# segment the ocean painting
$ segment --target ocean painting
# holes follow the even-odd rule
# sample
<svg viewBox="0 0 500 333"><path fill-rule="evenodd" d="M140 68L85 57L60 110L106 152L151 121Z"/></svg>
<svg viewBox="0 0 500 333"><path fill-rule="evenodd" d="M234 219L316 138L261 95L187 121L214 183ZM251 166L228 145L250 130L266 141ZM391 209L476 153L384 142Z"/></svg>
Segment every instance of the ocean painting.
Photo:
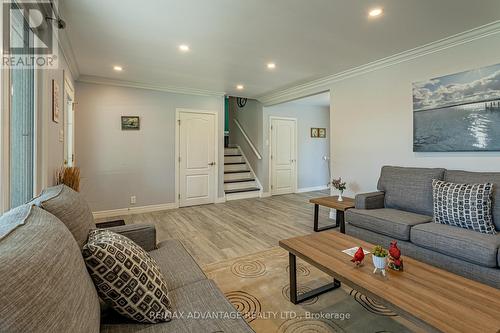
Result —
<svg viewBox="0 0 500 333"><path fill-rule="evenodd" d="M447 76L413 84L414 146L414 152L444 152L467 151L500 151L500 64Z"/></svg>

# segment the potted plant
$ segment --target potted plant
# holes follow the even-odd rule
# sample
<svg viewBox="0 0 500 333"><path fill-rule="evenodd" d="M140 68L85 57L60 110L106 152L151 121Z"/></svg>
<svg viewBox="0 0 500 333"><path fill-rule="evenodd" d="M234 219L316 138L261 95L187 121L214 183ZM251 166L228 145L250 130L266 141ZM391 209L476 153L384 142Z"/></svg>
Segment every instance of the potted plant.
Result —
<svg viewBox="0 0 500 333"><path fill-rule="evenodd" d="M330 186L334 187L335 189L339 190L340 193L338 197L338 201L343 201L343 193L345 189L346 191L346 182L343 182L341 178L337 178L339 179L334 179L330 182Z"/></svg>
<svg viewBox="0 0 500 333"><path fill-rule="evenodd" d="M375 268L373 272L374 273L376 273L379 269L384 277L385 275L385 269L387 261L388 253L388 251L378 244L377 246L375 246L372 252L372 256L373 262Z"/></svg>

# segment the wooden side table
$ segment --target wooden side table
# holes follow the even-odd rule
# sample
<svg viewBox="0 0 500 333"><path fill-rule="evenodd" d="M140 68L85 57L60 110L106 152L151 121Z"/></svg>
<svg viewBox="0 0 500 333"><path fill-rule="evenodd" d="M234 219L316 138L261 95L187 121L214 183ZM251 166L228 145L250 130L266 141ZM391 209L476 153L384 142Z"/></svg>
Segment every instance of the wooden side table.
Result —
<svg viewBox="0 0 500 333"><path fill-rule="evenodd" d="M309 202L314 204L314 231L318 232L338 227L340 226L340 232L345 234L345 225L344 212L349 209L354 207L354 199L347 197L343 197L343 201L338 201L338 196L329 196L327 197L315 198L310 200ZM319 212L319 206L322 206L336 210L336 224L319 228L318 224Z"/></svg>

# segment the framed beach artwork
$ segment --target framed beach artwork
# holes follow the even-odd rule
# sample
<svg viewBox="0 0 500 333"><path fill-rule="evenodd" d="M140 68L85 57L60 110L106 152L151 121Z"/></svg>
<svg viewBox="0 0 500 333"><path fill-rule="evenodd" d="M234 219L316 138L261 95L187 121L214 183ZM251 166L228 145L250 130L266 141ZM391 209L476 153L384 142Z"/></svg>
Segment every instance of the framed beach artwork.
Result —
<svg viewBox="0 0 500 333"><path fill-rule="evenodd" d="M413 107L414 129L413 148L414 152L439 152L500 151L500 64L490 66L433 79L413 84Z"/></svg>

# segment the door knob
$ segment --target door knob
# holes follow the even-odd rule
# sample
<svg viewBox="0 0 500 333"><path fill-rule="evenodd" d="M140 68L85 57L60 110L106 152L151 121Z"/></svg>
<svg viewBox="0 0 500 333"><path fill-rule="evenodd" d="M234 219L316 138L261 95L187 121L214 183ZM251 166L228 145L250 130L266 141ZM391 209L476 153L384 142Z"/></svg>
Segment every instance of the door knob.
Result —
<svg viewBox="0 0 500 333"><path fill-rule="evenodd" d="M212 162L207 165L211 166L215 166L217 164L214 162Z"/></svg>

